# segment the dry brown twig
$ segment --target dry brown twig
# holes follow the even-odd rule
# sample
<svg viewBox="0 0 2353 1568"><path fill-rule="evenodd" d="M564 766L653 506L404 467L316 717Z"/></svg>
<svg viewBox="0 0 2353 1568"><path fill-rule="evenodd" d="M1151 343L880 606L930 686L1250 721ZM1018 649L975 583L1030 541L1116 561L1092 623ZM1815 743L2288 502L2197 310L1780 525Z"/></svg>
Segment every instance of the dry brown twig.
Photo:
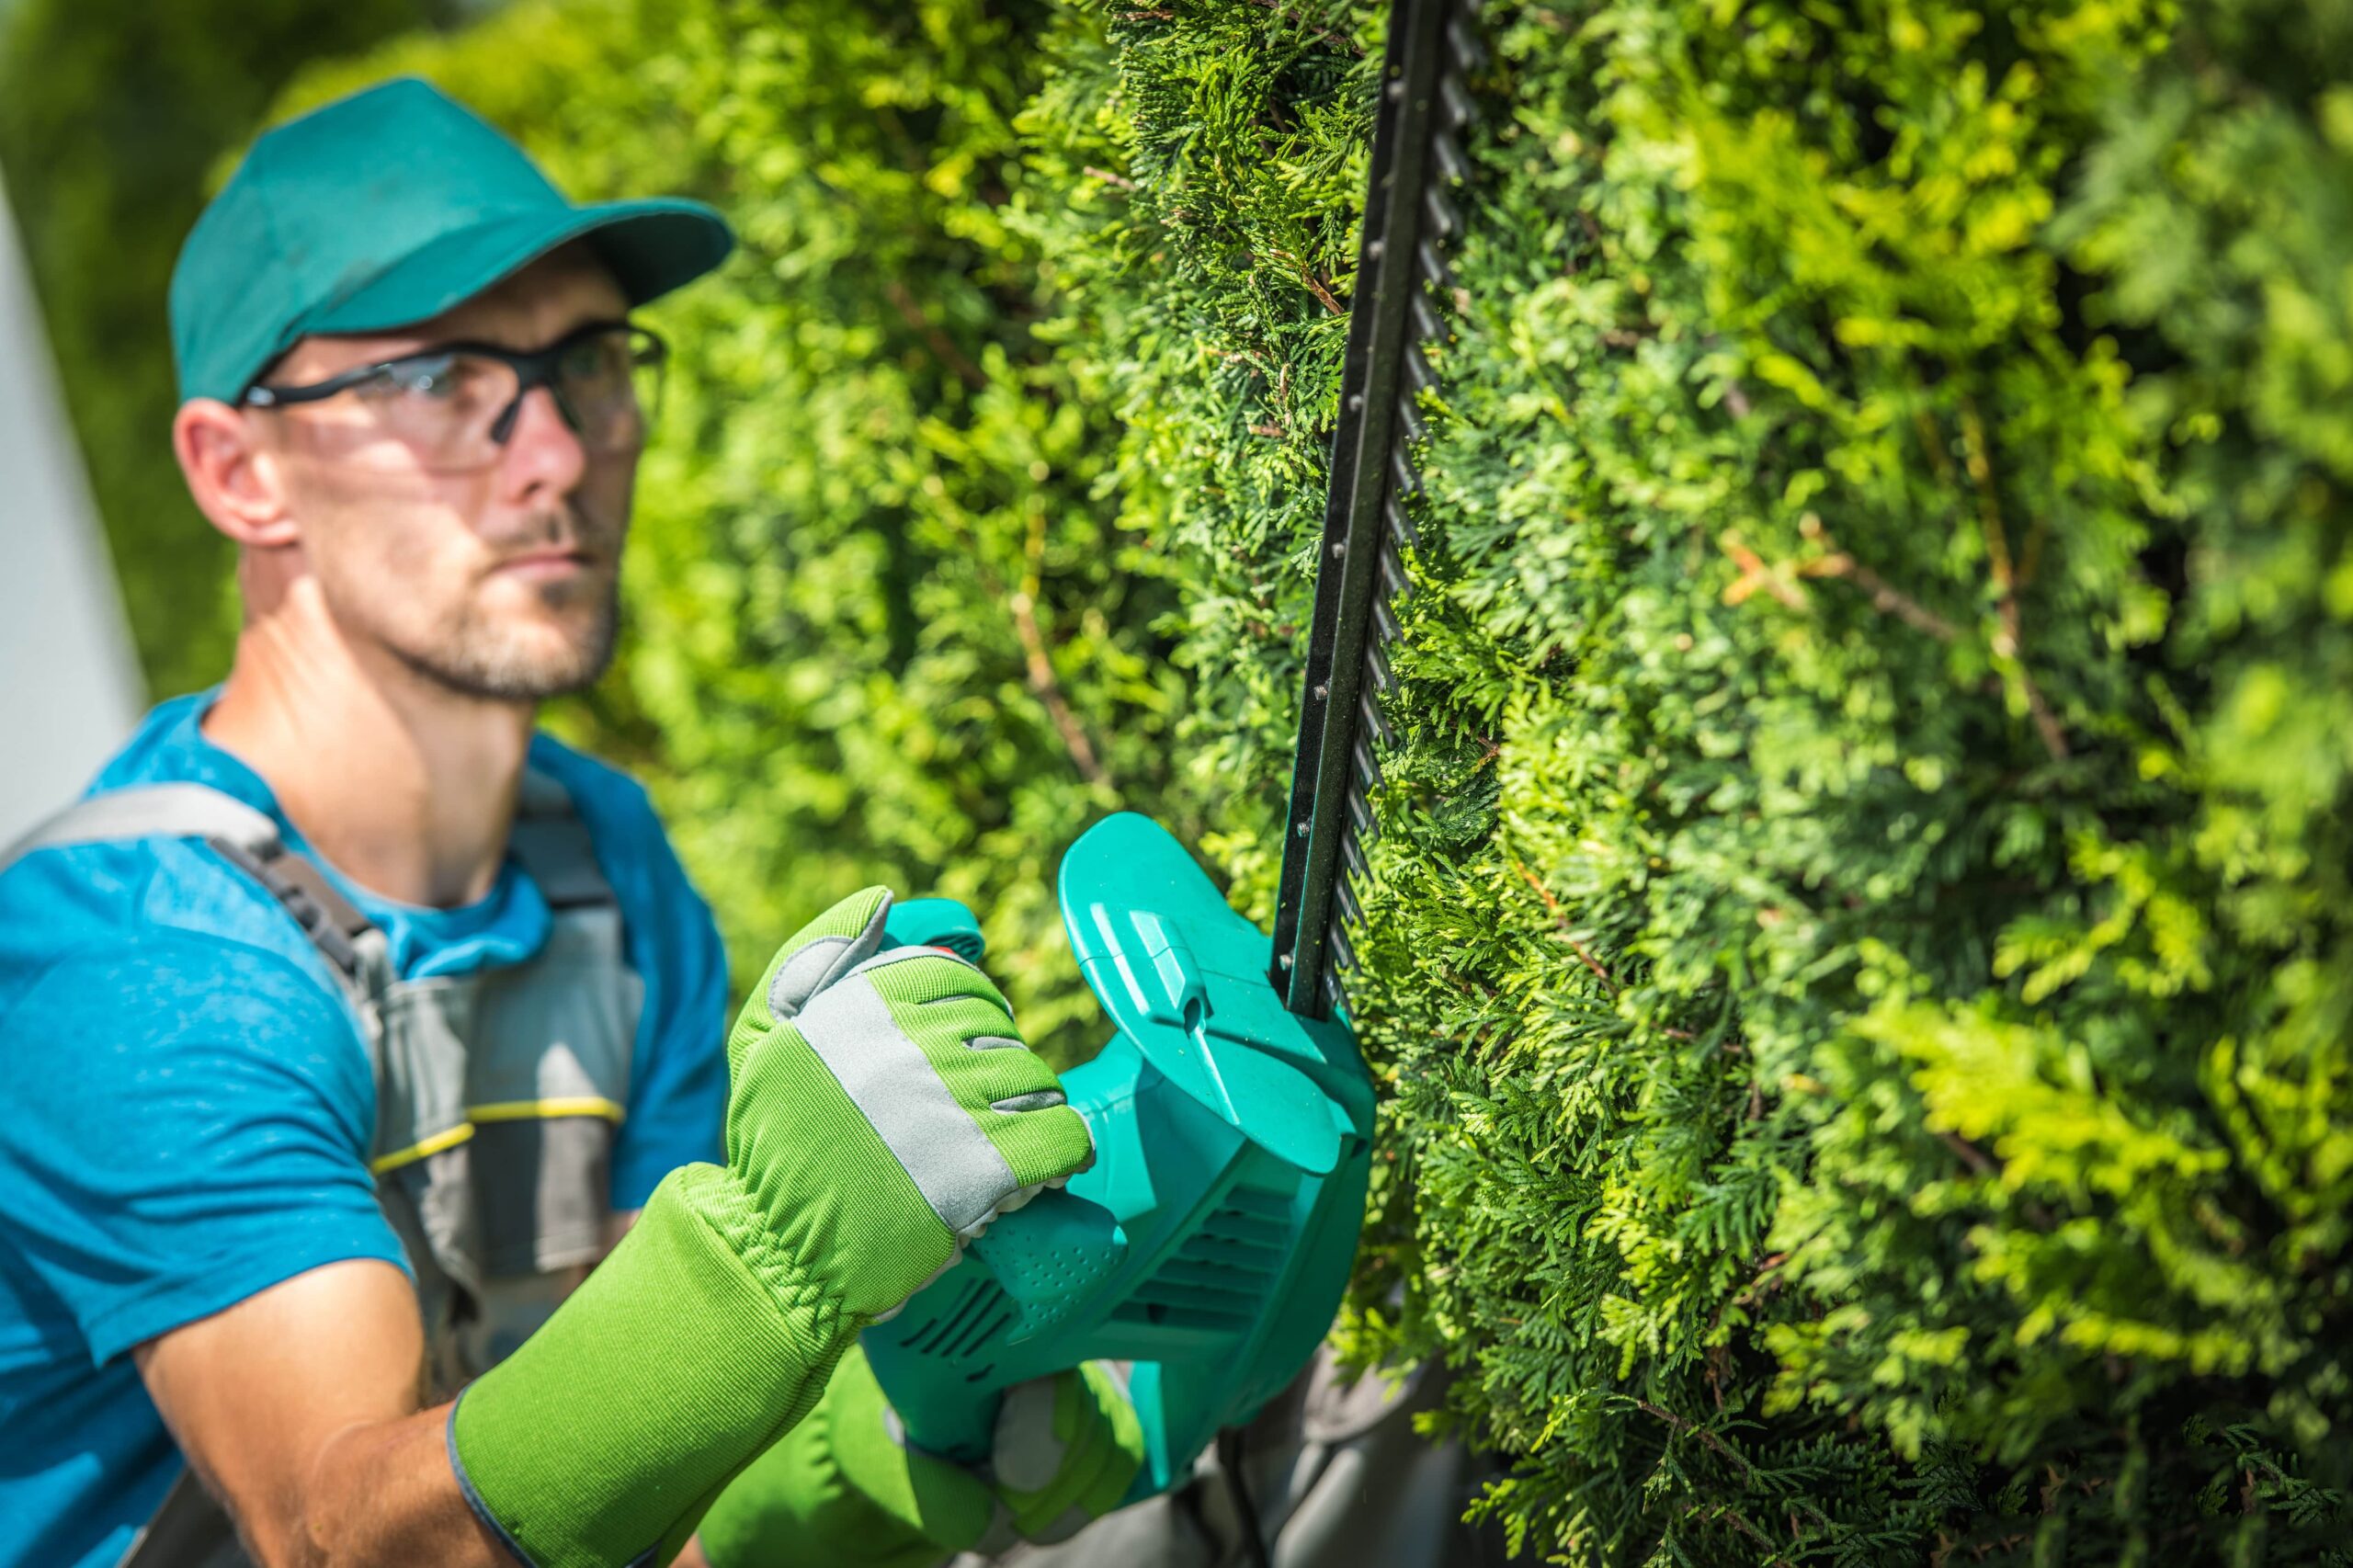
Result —
<svg viewBox="0 0 2353 1568"><path fill-rule="evenodd" d="M1735 606L1744 602L1760 588L1788 608L1803 612L1808 607L1803 591L1769 567L1736 530L1727 530L1719 537L1719 546L1742 574L1722 595L1724 604Z"/></svg>
<svg viewBox="0 0 2353 1568"><path fill-rule="evenodd" d="M984 592L1006 602L1024 653L1027 684L1044 707L1076 770L1090 785L1110 782L1086 730L1072 708L1052 665L1036 608L1041 593L1046 517L1042 504L1030 510L1022 583L1009 595L975 549L970 556ZM934 496L941 520L969 543L972 536L966 518L936 477L926 482L926 491Z"/></svg>
<svg viewBox="0 0 2353 1568"><path fill-rule="evenodd" d="M1744 1457L1725 1444L1711 1431L1651 1402L1636 1397L1632 1402L1644 1412L1664 1421L1678 1430L1697 1437L1712 1451L1739 1467L1744 1473L1753 1474L1753 1467Z"/></svg>
<svg viewBox="0 0 2353 1568"><path fill-rule="evenodd" d="M1513 863L1519 875L1538 894L1553 922L1558 935L1569 945L1585 966L1599 979L1615 997L1621 990L1617 982L1571 930L1564 914L1560 908L1558 902L1531 869L1515 859Z"/></svg>
<svg viewBox="0 0 2353 1568"><path fill-rule="evenodd" d="M1347 315L1347 310L1331 292L1327 285L1314 276L1301 257L1284 248L1269 246L1267 254L1285 266L1333 314Z"/></svg>
<svg viewBox="0 0 2353 1568"><path fill-rule="evenodd" d="M984 373L928 315L904 282L894 278L886 283L885 294L905 321L923 335L935 356L949 368L971 388L978 391L988 384Z"/></svg>
<svg viewBox="0 0 2353 1568"><path fill-rule="evenodd" d="M1992 1157L1958 1133L1944 1131L1937 1136L1949 1148L1973 1171L1982 1177L1998 1174L1999 1167Z"/></svg>
<svg viewBox="0 0 2353 1568"><path fill-rule="evenodd" d="M1848 579L1863 589L1876 608L1944 643L1956 642L1961 634L1956 626L1894 587L1868 566L1857 561L1839 549L1815 514L1808 513L1801 519L1800 533L1824 546L1828 553L1801 568L1802 575Z"/></svg>
<svg viewBox="0 0 2353 1568"><path fill-rule="evenodd" d="M1347 315L1347 308L1338 302L1326 285L1317 278L1302 266L1300 269L1301 279L1314 296L1323 303L1329 312L1337 315Z"/></svg>
<svg viewBox="0 0 2353 1568"><path fill-rule="evenodd" d="M1750 548L1736 529L1720 535L1718 544L1741 574L1722 594L1723 603L1737 606L1761 589L1787 607L1804 613L1810 607L1798 579L1845 579L1862 590L1875 608L1944 643L1957 642L1963 634L1957 626L1892 585L1867 565L1840 550L1816 515L1809 513L1801 520L1801 533L1824 547L1826 552L1779 571ZM1986 528L1999 599L1997 608L2002 629L1994 652L2013 665L2038 735L2054 760L2064 760L2070 754L2063 728L2019 656L2019 615L2014 581L1997 507L1990 501L1990 488L1981 483L1981 526Z"/></svg>
<svg viewBox="0 0 2353 1568"><path fill-rule="evenodd" d="M1067 699L1051 660L1035 609L1041 585L1046 521L1042 507L1031 511L1022 585L1007 600L1024 652L1028 684L1043 704L1078 772L1090 784L1103 784L1108 778L1091 742Z"/></svg>
<svg viewBox="0 0 2353 1568"><path fill-rule="evenodd" d="M1973 400L1964 396L1961 403L1966 465L1978 503L1979 521L1996 592L2001 637L1994 651L2017 665L2021 688L2039 734L2055 760L2063 760L2070 755L2066 740L2054 714L2024 667L2018 583L1993 475L1986 433Z"/></svg>

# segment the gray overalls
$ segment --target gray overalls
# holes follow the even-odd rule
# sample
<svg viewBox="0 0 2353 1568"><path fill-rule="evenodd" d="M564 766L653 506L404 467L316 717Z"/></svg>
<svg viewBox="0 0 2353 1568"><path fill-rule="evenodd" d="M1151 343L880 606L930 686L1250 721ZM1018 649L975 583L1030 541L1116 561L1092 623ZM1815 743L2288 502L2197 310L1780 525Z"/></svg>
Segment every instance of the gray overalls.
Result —
<svg viewBox="0 0 2353 1568"><path fill-rule="evenodd" d="M509 1353L543 1321L604 1250L610 1214L608 1171L615 1131L623 1116L643 984L626 960L620 910L569 796L552 778L527 773L508 848L549 903L553 924L543 949L526 964L467 974L403 981L392 972L385 936L342 897L314 863L286 848L268 816L209 786L172 783L127 789L77 801L0 855L0 869L37 848L165 836L200 838L266 889L298 924L340 983L360 1023L376 1085L377 1118L370 1159L380 1203L415 1269L436 1397L444 1397ZM187 1475L124 1560L125 1568L241 1562L224 1519Z"/></svg>

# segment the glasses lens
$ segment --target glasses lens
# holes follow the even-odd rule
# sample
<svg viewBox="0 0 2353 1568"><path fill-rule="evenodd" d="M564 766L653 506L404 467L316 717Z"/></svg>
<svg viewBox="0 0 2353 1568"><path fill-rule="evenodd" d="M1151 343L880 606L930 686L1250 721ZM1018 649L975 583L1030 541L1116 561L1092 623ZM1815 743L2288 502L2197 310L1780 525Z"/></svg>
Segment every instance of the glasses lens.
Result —
<svg viewBox="0 0 2353 1568"><path fill-rule="evenodd" d="M582 442L590 450L608 453L633 449L643 443L658 407L665 354L661 341L649 332L633 327L614 327L574 339L554 367L554 377L560 400L574 417Z"/></svg>
<svg viewBox="0 0 2353 1568"><path fill-rule="evenodd" d="M504 409L514 401L519 382L515 368L493 358L458 351L415 356L390 363L351 389L378 431L405 448L428 467L460 470L495 460L496 447L489 433Z"/></svg>
<svg viewBox="0 0 2353 1568"><path fill-rule="evenodd" d="M454 348L414 354L384 364L347 387L351 403L339 397L319 403L308 420L313 440L334 442L339 458L372 466L403 467L411 461L437 471L460 472L494 467L521 408L522 375L514 364L494 354ZM547 369L546 382L561 415L588 451L600 454L631 452L642 447L657 409L666 350L660 338L643 329L617 325L583 333L566 342Z"/></svg>

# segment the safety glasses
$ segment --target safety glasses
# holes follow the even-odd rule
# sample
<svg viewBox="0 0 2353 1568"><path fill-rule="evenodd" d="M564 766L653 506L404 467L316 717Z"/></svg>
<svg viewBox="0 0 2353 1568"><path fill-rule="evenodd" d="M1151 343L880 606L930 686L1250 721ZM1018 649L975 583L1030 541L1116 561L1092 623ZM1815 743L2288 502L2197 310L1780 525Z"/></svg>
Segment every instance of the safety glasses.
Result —
<svg viewBox="0 0 2353 1568"><path fill-rule="evenodd" d="M474 342L446 344L348 370L313 384L298 386L255 385L242 398L249 407L275 409L347 397L367 412L370 425L432 471L461 472L493 466L511 436L525 397L535 388L547 388L562 418L590 452L605 456L642 448L658 406L667 346L650 330L609 321L585 325L543 349L522 352Z"/></svg>

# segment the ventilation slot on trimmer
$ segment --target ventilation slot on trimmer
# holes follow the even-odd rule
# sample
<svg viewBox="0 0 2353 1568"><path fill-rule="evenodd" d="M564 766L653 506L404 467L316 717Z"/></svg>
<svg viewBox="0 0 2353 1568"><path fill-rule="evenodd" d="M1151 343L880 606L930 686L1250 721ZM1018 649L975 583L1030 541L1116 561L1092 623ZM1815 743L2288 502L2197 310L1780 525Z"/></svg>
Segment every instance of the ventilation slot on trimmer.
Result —
<svg viewBox="0 0 2353 1568"><path fill-rule="evenodd" d="M1131 1321L1175 1327L1231 1329L1252 1322L1272 1289L1287 1256L1291 1230L1290 1199L1237 1187L1115 1314Z"/></svg>
<svg viewBox="0 0 2353 1568"><path fill-rule="evenodd" d="M991 1338L1007 1325L1013 1314L998 1292L985 1288L980 1279L968 1279L950 1306L909 1335L904 1344L917 1354L953 1360Z"/></svg>

